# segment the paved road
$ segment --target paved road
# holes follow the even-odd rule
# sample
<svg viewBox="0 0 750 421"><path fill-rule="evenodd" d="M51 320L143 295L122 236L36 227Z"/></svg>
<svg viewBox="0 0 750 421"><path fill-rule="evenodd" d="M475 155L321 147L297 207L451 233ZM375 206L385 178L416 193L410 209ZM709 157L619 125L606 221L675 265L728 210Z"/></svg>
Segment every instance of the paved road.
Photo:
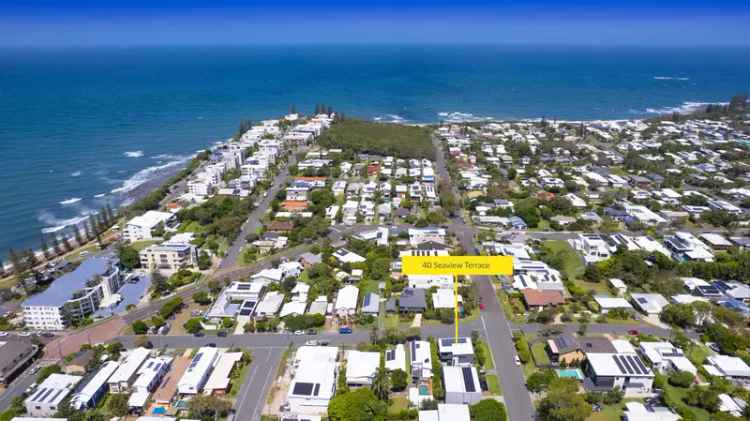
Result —
<svg viewBox="0 0 750 421"><path fill-rule="evenodd" d="M18 376L6 389L0 396L0 411L6 410L11 404L14 398L18 396L21 396L30 385L35 382L36 375L30 374L31 368L29 368Z"/></svg>
<svg viewBox="0 0 750 421"><path fill-rule="evenodd" d="M509 419L513 421L533 421L535 410L525 384L521 368L515 365L514 358L517 354L513 340L511 327L498 301L496 294L489 277L483 276L472 277L476 286L478 294L485 307L481 319L485 336L490 348L496 370L502 384L504 401L508 411ZM463 220L457 217L453 219L449 230L456 235L466 253L470 255L478 255L474 242L474 229L464 224ZM442 182L449 184L456 197L460 197L449 177L441 144L437 139L432 139L436 152L436 161L437 173Z"/></svg>
<svg viewBox="0 0 750 421"><path fill-rule="evenodd" d="M260 420L265 402L276 377L279 364L283 356L284 348L269 348L265 349L257 349L253 351L253 361L250 367L248 375L237 396L235 407L235 419L256 421Z"/></svg>
<svg viewBox="0 0 750 421"><path fill-rule="evenodd" d="M289 166L296 164L296 153L304 151L304 149L296 150L292 149L288 154L288 163L283 165L282 169L275 177L271 187L267 191L256 208L252 211L247 220L243 225L241 232L235 240L218 266L219 270L235 267L243 247L247 244L246 237L250 234L255 233L262 225L261 218L264 216L277 193L285 186L289 179Z"/></svg>

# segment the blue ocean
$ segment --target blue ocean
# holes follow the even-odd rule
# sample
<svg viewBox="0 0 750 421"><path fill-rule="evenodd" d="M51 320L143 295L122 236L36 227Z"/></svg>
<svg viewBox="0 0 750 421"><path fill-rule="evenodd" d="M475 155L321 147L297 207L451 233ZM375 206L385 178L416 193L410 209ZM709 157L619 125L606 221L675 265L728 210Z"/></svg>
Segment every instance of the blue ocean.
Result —
<svg viewBox="0 0 750 421"><path fill-rule="evenodd" d="M750 91L750 51L746 49L565 48L414 45L361 47L349 46L202 48L0 49L0 204L0 254L11 248L38 248L41 237L58 231L106 204L117 206L146 191L158 179L177 170L194 152L232 135L241 119L257 120L282 115L293 105L300 111L312 111L316 104L327 104L349 116L407 123L486 118L611 119L644 117L660 112L688 109L698 103L727 101L733 94Z"/></svg>

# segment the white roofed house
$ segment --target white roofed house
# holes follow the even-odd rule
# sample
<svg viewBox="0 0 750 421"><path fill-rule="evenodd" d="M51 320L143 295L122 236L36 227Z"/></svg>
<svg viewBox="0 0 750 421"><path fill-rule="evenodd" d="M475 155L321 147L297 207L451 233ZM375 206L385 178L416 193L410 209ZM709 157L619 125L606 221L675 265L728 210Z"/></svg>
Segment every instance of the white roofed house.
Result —
<svg viewBox="0 0 750 421"><path fill-rule="evenodd" d="M291 413L311 415L326 415L329 402L335 394L338 365L337 361L338 353L338 347L308 346L301 346L296 352L290 369L292 373L292 379L288 389L287 400Z"/></svg>
<svg viewBox="0 0 750 421"><path fill-rule="evenodd" d="M629 311L633 311L633 307L625 298L619 297L612 297L601 295L595 295L593 298L599 306L602 313L606 314L610 311L619 309Z"/></svg>
<svg viewBox="0 0 750 421"><path fill-rule="evenodd" d="M131 388L133 392L128 401L128 406L131 412L137 412L142 413L146 406L150 395L160 383L166 373L170 370L172 357L166 356L161 356L147 359L138 372L138 377Z"/></svg>
<svg viewBox="0 0 750 421"><path fill-rule="evenodd" d="M132 242L149 239L153 238L153 230L162 223L166 229L172 229L176 228L178 224L176 216L172 213L155 211L151 210L139 216L133 218L126 223L123 232L123 237L127 242Z"/></svg>
<svg viewBox="0 0 750 421"><path fill-rule="evenodd" d="M655 375L651 369L641 361L640 357L634 353L587 353L584 368L586 376L583 383L586 390L597 391L604 391L619 388L628 396L636 396L650 393Z"/></svg>
<svg viewBox="0 0 750 421"><path fill-rule="evenodd" d="M335 251L332 256L342 263L361 263L366 261L365 258L355 253L348 250L342 248Z"/></svg>
<svg viewBox="0 0 750 421"><path fill-rule="evenodd" d="M347 364L346 365L346 381L349 386L367 386L371 385L380 363L380 352L363 352L349 349L346 353Z"/></svg>
<svg viewBox="0 0 750 421"><path fill-rule="evenodd" d="M714 261L714 255L712 249L691 233L687 232L677 232L673 235L664 236L664 243L666 247L672 254L675 259L682 261L690 261L692 260L710 262Z"/></svg>
<svg viewBox="0 0 750 421"><path fill-rule="evenodd" d="M639 351L647 361L651 363L652 367L658 371L662 372L683 371L696 375L698 370L685 355L682 350L668 342L641 342L639 346Z"/></svg>
<svg viewBox="0 0 750 421"><path fill-rule="evenodd" d="M469 406L464 404L449 404L439 403L436 410L420 410L418 414L418 421L471 421Z"/></svg>
<svg viewBox="0 0 750 421"><path fill-rule="evenodd" d="M71 400L71 406L77 410L88 409L96 406L101 399L107 393L107 382L109 378L119 367L119 363L112 361L107 361L101 366L97 372L89 381Z"/></svg>
<svg viewBox="0 0 750 421"><path fill-rule="evenodd" d="M255 317L267 317L276 315L279 311L284 299L284 295L276 291L271 291L266 293L260 303L256 306L255 311Z"/></svg>
<svg viewBox="0 0 750 421"><path fill-rule="evenodd" d="M392 348L386 350L384 355L385 361L385 368L391 371L399 369L405 371L406 371L406 355L405 348L403 344L397 344Z"/></svg>
<svg viewBox="0 0 750 421"><path fill-rule="evenodd" d="M411 374L414 379L421 380L432 378L433 374L432 369L432 361L430 343L429 341L415 340L408 343L411 362Z"/></svg>
<svg viewBox="0 0 750 421"><path fill-rule="evenodd" d="M242 360L243 354L242 352L225 352L220 355L210 376L204 386L204 394L222 395L226 393L229 389L232 370L237 363Z"/></svg>
<svg viewBox="0 0 750 421"><path fill-rule="evenodd" d="M54 373L50 375L25 399L24 404L26 411L30 416L37 417L50 417L57 413L61 403L74 389L77 384L82 380L81 376L70 375Z"/></svg>
<svg viewBox="0 0 750 421"><path fill-rule="evenodd" d="M750 384L750 367L741 358L732 356L722 355L708 356L703 367L710 375L727 378L741 384L746 385Z"/></svg>
<svg viewBox="0 0 750 421"><path fill-rule="evenodd" d="M634 306L642 312L648 315L656 314L660 314L664 307L670 303L661 294L651 293L632 293L631 298Z"/></svg>
<svg viewBox="0 0 750 421"><path fill-rule="evenodd" d="M453 336L448 338L440 338L438 341L438 351L441 361L445 362L452 365L469 365L473 363L475 359L473 344L471 338L465 337L454 338Z"/></svg>
<svg viewBox="0 0 750 421"><path fill-rule="evenodd" d="M200 393L203 389L214 366L219 356L219 352L217 348L213 347L200 347L196 353L187 369L184 373L179 382L177 388L179 393L185 395L194 395Z"/></svg>
<svg viewBox="0 0 750 421"><path fill-rule="evenodd" d="M110 393L127 393L131 391L131 386L137 377L139 369L149 356L151 351L148 349L141 347L128 351L122 360L120 365L108 380L109 388Z"/></svg>
<svg viewBox="0 0 750 421"><path fill-rule="evenodd" d="M359 294L359 288L353 285L347 285L340 289L336 298L335 307L335 313L340 317L350 316L356 313Z"/></svg>
<svg viewBox="0 0 750 421"><path fill-rule="evenodd" d="M476 367L470 366L443 366L443 372L445 392L445 401L449 404L473 404L481 400L482 396L482 391Z"/></svg>
<svg viewBox="0 0 750 421"><path fill-rule="evenodd" d="M606 240L600 234L578 234L578 237L574 239L568 240L571 246L576 250L582 253L586 264L589 264L605 260L609 258L614 250L610 246Z"/></svg>

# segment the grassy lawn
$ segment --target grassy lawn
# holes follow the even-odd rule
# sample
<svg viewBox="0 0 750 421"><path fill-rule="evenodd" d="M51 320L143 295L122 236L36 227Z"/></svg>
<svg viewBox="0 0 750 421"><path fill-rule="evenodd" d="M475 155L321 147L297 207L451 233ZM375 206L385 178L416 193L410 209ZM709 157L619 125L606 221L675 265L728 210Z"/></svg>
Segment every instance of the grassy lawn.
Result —
<svg viewBox="0 0 750 421"><path fill-rule="evenodd" d="M388 329L389 328L398 328L400 325L400 318L398 314L386 314L384 317L384 328Z"/></svg>
<svg viewBox="0 0 750 421"><path fill-rule="evenodd" d="M511 305L509 296L502 290L498 290L497 294L499 302L507 318L516 323L523 322L523 317L515 314Z"/></svg>
<svg viewBox="0 0 750 421"><path fill-rule="evenodd" d="M562 269L567 275L569 279L579 279L582 277L585 270L585 266L581 258L575 250L564 240L545 241L544 245L557 255L561 256L562 260Z"/></svg>
<svg viewBox="0 0 750 421"><path fill-rule="evenodd" d="M244 365L236 377L231 378L231 388L228 394L229 398L234 400L239 392L243 383L244 383L248 373L250 366L253 364L251 363Z"/></svg>
<svg viewBox="0 0 750 421"><path fill-rule="evenodd" d="M489 392L493 394L494 395L502 395L502 390L500 385L499 378L495 375L486 375L486 379Z"/></svg>
<svg viewBox="0 0 750 421"><path fill-rule="evenodd" d="M664 389L664 393L667 393L671 395L675 401L681 402L693 415L696 421L708 421L711 419L711 415L706 411L700 408L690 406L684 403L683 399L686 395L688 393L688 389L675 387L667 384Z"/></svg>
<svg viewBox="0 0 750 421"><path fill-rule="evenodd" d="M139 241L133 242L131 246L137 251L141 251L151 245L158 243L158 241L152 240L143 240Z"/></svg>
<svg viewBox="0 0 750 421"><path fill-rule="evenodd" d="M409 401L407 397L403 396L393 396L390 401L391 402L388 408L388 414L394 415L398 415L402 410L408 409L409 405Z"/></svg>
<svg viewBox="0 0 750 421"><path fill-rule="evenodd" d="M545 342L537 342L531 346L531 350L532 354L534 360L537 365L545 365L550 364L549 358L545 350Z"/></svg>
<svg viewBox="0 0 750 421"><path fill-rule="evenodd" d="M484 368L487 369L495 369L494 364L490 350L486 342L482 341L479 341L478 346L478 347L482 349L483 354L485 357L485 361Z"/></svg>
<svg viewBox="0 0 750 421"><path fill-rule="evenodd" d="M191 221L185 224L181 224L179 228L178 227L178 232L182 233L187 232L191 232L198 233L203 232L204 229L202 225L201 225L196 221Z"/></svg>
<svg viewBox="0 0 750 421"><path fill-rule="evenodd" d="M592 413L591 417L588 417L586 421L617 421L621 420L624 408L624 402L619 404L604 406L601 411Z"/></svg>

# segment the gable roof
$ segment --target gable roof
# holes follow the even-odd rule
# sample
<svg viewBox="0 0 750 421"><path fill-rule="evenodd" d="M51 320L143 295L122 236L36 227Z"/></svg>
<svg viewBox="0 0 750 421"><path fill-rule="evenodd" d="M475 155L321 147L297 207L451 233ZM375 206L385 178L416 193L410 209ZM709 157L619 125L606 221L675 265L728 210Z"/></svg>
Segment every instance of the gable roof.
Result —
<svg viewBox="0 0 750 421"><path fill-rule="evenodd" d="M565 301L561 292L557 290L540 290L527 288L522 291L525 301L528 306L539 306L563 304Z"/></svg>

